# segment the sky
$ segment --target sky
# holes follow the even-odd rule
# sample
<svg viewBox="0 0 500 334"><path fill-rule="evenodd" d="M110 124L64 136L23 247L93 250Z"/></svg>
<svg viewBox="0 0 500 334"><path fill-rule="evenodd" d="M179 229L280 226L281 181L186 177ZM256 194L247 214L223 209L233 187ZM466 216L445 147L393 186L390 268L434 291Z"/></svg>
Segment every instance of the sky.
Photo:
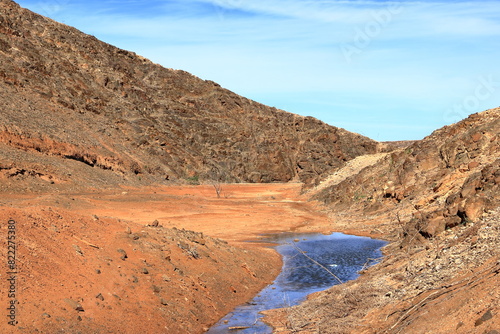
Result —
<svg viewBox="0 0 500 334"><path fill-rule="evenodd" d="M141 55L165 67L185 70L203 79L211 80L236 93L267 105L305 116L313 116L329 124L347 129L379 141L410 140L422 139L440 127L454 123L473 113L500 106L500 1L464 1L300 0L17 0L20 5L60 22L73 26L106 42Z"/></svg>

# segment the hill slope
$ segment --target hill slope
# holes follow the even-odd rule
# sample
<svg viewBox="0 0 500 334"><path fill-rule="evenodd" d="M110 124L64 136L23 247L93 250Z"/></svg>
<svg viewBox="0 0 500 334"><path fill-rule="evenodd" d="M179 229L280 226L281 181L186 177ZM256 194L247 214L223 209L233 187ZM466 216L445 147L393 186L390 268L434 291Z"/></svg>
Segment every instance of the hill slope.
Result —
<svg viewBox="0 0 500 334"><path fill-rule="evenodd" d="M377 143L372 140L328 125L310 117L304 117L271 108L239 96L210 81L205 81L183 71L163 68L136 54L111 46L79 31L21 8L10 0L1 0L0 7L0 173L8 177L36 181L34 188L51 189L63 184L78 184L97 187L113 184L133 184L139 181L161 182L167 179L212 179L236 182L285 182L294 179L311 183L359 155L376 152Z"/></svg>
<svg viewBox="0 0 500 334"><path fill-rule="evenodd" d="M475 114L460 122L438 130L423 140L386 155L365 156L354 160L310 193L313 198L326 204L334 221L332 229L381 237L393 241L385 250L385 256L380 264L365 271L361 278L316 294L303 304L287 310L269 312L271 322L285 333L497 333L500 328L500 250L498 246L500 239L500 107Z"/></svg>
<svg viewBox="0 0 500 334"><path fill-rule="evenodd" d="M485 210L497 207L500 202L500 146L500 107L476 114L456 124L439 129L423 140L403 149L389 154L377 164L364 169L358 173L331 187L327 187L317 194L316 198L330 205L345 208L354 206L368 211L374 211L382 209L396 209L402 212L413 212L412 223L422 236L429 237L462 223L479 219Z"/></svg>

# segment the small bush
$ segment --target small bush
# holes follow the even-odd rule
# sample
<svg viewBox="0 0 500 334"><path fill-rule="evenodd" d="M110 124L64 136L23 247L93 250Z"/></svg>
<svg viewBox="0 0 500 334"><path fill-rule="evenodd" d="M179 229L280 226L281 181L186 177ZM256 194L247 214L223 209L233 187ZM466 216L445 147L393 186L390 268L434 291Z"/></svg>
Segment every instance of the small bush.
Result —
<svg viewBox="0 0 500 334"><path fill-rule="evenodd" d="M191 185L197 185L201 184L199 182L199 176L197 175L194 176L185 178L187 179L185 180Z"/></svg>

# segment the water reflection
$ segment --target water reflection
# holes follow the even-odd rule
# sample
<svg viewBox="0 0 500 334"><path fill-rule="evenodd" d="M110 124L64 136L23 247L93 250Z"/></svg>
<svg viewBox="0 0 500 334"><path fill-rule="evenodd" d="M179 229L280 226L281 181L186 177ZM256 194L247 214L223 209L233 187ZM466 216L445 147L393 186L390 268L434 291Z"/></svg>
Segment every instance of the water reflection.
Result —
<svg viewBox="0 0 500 334"><path fill-rule="evenodd" d="M272 333L272 329L260 321L261 316L259 312L265 310L295 305L303 301L308 294L323 290L333 285L339 284L339 280L343 282L357 278L357 272L366 266L372 265L382 256L380 248L386 245L385 241L336 233L329 235L318 234L310 235L286 234L272 235L264 240L279 244L275 247L283 257L284 264L281 272L273 284L267 287L249 303L238 307L207 332L211 334L232 333L232 332L249 334L260 333ZM231 330L232 327L250 327L242 330Z"/></svg>

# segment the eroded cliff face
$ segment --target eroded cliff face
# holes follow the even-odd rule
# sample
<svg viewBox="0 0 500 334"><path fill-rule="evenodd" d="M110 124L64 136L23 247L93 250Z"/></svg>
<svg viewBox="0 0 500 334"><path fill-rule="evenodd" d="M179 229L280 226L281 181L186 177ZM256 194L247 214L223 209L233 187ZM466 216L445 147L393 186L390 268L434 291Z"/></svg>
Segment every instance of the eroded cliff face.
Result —
<svg viewBox="0 0 500 334"><path fill-rule="evenodd" d="M0 1L0 151L3 157L1 166L7 175L19 175L18 170L25 176L42 175L58 184L64 182L99 185L106 179L112 184L149 180L157 182L168 179L214 179L224 182L284 182L295 180L312 183L356 156L374 152L378 145L372 140L328 125L310 117L303 117L265 106L237 95L210 81L205 81L183 71L164 68L134 53L119 49L69 27L23 9L13 2ZM68 176L67 169L79 171ZM43 181L38 187L48 187ZM10 158L16 155L15 162Z"/></svg>

